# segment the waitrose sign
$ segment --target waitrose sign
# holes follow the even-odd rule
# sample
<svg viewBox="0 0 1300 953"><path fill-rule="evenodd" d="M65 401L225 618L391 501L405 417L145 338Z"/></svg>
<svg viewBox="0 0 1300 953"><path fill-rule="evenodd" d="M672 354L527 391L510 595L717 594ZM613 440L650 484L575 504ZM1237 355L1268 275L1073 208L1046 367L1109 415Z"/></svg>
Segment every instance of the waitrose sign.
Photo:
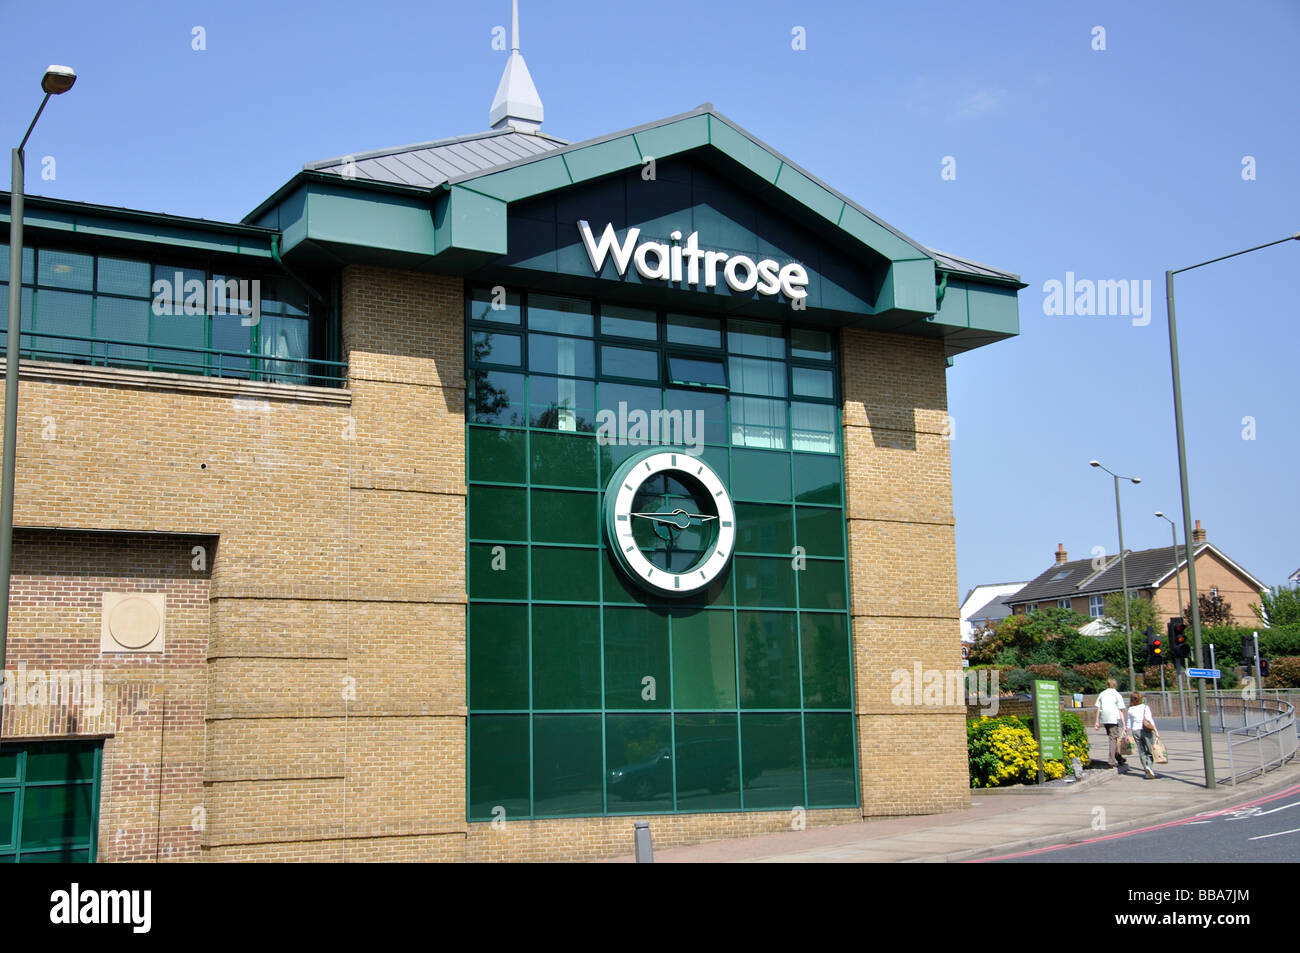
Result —
<svg viewBox="0 0 1300 953"><path fill-rule="evenodd" d="M698 288L702 279L705 290L715 288L720 275L730 289L739 293L757 292L769 296L783 295L798 306L807 295L808 274L802 265L792 262L783 265L772 259L755 260L747 256L699 248L697 231L684 238L680 229L670 233L672 244L655 241L638 242L641 232L640 228L629 228L621 241L611 223L607 224L599 239L595 238L588 221L578 221L578 229L594 272L599 275L607 259L612 259L618 274L623 277L631 265L643 279L666 281Z"/></svg>

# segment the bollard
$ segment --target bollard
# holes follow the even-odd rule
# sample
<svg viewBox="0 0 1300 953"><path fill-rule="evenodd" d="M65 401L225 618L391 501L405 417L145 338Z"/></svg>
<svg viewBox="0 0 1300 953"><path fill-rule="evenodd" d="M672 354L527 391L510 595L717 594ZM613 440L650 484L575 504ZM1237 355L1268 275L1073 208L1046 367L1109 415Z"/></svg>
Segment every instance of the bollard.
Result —
<svg viewBox="0 0 1300 953"><path fill-rule="evenodd" d="M648 821L636 821L634 825L635 862L640 863L654 863L651 835Z"/></svg>

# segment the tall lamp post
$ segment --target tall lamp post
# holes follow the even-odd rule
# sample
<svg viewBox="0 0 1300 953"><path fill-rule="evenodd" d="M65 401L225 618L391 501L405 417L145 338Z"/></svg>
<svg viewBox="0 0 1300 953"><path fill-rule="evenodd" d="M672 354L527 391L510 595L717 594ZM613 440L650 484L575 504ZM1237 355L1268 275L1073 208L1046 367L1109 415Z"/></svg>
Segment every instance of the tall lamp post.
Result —
<svg viewBox="0 0 1300 953"><path fill-rule="evenodd" d="M1119 483L1121 479L1127 480L1136 485L1141 483L1141 478L1135 477L1119 476L1096 460L1090 460L1090 466L1104 470L1114 478L1114 487L1120 552L1121 572L1125 618L1126 643L1128 655L1129 683L1129 692L1136 691L1136 680L1132 649L1132 634L1130 626L1129 600L1126 572L1126 556L1123 538Z"/></svg>
<svg viewBox="0 0 1300 953"><path fill-rule="evenodd" d="M21 323L24 193L24 147L51 96L61 94L71 89L76 79L75 71L66 66L50 65L44 74L41 85L45 95L19 146L12 150L10 215L11 219L9 259L8 315L5 375L5 414L3 448L3 471L0 480L0 680L3 679L7 638L13 534L13 505L16 453L16 439Z"/></svg>
<svg viewBox="0 0 1300 953"><path fill-rule="evenodd" d="M1161 511L1157 511L1154 515L1167 521L1171 527L1171 533L1176 581L1178 592L1178 602L1176 615L1181 617L1183 610L1181 575L1177 570L1178 551L1175 522ZM1190 564L1190 553L1187 553L1186 558Z"/></svg>
<svg viewBox="0 0 1300 953"><path fill-rule="evenodd" d="M1300 231L1290 236L1178 269L1166 271L1167 311L1175 418L1184 527L1184 540L1190 554L1190 540L1192 536L1191 511L1188 479L1175 312L1174 275L1292 240L1300 240ZM1202 742L1206 789L1216 789L1216 783L1205 679L1197 678L1198 713ZM1188 594L1191 616L1194 655L1199 668L1203 663L1199 611L1194 561L1188 558Z"/></svg>

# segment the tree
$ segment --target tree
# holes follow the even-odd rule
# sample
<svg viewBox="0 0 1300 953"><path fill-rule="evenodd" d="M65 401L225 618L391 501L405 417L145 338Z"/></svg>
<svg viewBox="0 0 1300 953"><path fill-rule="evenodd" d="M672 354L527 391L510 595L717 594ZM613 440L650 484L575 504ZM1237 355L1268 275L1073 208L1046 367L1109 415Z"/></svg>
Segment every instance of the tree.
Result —
<svg viewBox="0 0 1300 953"><path fill-rule="evenodd" d="M1250 608L1261 623L1267 627L1291 625L1300 625L1300 582L1289 588L1278 586L1261 596L1262 605L1250 604Z"/></svg>
<svg viewBox="0 0 1300 953"><path fill-rule="evenodd" d="M1159 606L1153 601L1134 596L1128 599L1128 614L1132 633L1144 633L1149 625L1155 633L1163 633L1165 629L1165 619L1159 615ZM1123 632L1123 622L1125 615L1123 592L1116 592L1105 597L1103 609L1107 627L1112 632Z"/></svg>
<svg viewBox="0 0 1300 953"><path fill-rule="evenodd" d="M1216 591L1212 596L1202 592L1198 594L1198 604L1201 627L1230 626L1234 624L1234 619L1230 603L1226 602ZM1191 607L1190 602L1185 608L1183 619L1191 620Z"/></svg>

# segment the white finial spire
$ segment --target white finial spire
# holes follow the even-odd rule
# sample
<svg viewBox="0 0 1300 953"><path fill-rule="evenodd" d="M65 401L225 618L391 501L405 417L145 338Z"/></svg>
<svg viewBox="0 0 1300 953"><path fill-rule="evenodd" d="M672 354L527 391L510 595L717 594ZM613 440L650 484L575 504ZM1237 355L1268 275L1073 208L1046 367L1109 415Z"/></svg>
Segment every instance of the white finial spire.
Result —
<svg viewBox="0 0 1300 953"><path fill-rule="evenodd" d="M512 45L508 60L490 110L489 122L492 129L512 128L522 132L535 132L539 130L544 115L541 101L519 49L518 0L512 0Z"/></svg>

